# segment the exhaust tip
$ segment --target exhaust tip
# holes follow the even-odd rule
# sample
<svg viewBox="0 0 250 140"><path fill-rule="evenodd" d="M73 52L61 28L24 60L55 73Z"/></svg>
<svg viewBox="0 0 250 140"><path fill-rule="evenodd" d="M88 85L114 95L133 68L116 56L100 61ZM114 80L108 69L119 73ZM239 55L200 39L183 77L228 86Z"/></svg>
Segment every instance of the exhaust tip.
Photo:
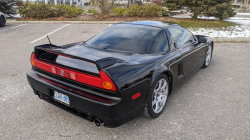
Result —
<svg viewBox="0 0 250 140"><path fill-rule="evenodd" d="M96 125L96 126L100 127L102 122L100 119L96 118L95 117L94 121Z"/></svg>
<svg viewBox="0 0 250 140"><path fill-rule="evenodd" d="M36 92L33 88L33 93L36 95L38 95L37 90Z"/></svg>
<svg viewBox="0 0 250 140"><path fill-rule="evenodd" d="M37 94L40 99L42 99L43 98L41 94L37 93L39 94Z"/></svg>

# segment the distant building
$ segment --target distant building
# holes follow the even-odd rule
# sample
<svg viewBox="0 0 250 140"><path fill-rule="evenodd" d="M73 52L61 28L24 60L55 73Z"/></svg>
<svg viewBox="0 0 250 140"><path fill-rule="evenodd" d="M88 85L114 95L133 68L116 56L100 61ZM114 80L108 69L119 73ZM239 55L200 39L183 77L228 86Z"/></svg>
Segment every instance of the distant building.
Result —
<svg viewBox="0 0 250 140"><path fill-rule="evenodd" d="M21 1L25 3L26 2L34 3L36 4L40 3L53 4L57 5L58 4L64 4L64 3L68 5L84 5L84 3L88 3L92 0L19 0L17 1ZM139 1L149 3L155 0L131 0L131 3L133 3L137 1ZM128 3L128 0L116 0L115 3L125 4ZM110 1L112 0L108 0Z"/></svg>
<svg viewBox="0 0 250 140"><path fill-rule="evenodd" d="M250 5L250 0L234 0L234 3L232 4L243 5Z"/></svg>
<svg viewBox="0 0 250 140"><path fill-rule="evenodd" d="M135 3L137 1L148 2L149 3L155 1L153 0L131 0L131 3ZM124 4L128 3L128 0L116 0L115 3L118 3L123 4L124 2ZM162 1L163 0L161 0L161 1Z"/></svg>
<svg viewBox="0 0 250 140"><path fill-rule="evenodd" d="M76 5L84 5L84 3L87 3L91 0L19 0L17 1L21 1L25 3L26 2L34 3L36 4L40 3L53 4L57 5L58 4Z"/></svg>

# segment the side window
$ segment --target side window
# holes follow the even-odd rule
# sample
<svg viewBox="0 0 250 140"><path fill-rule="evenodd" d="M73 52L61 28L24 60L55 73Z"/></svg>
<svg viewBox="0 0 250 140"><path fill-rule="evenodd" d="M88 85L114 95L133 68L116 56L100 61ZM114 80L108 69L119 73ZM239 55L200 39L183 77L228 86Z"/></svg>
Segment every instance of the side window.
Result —
<svg viewBox="0 0 250 140"><path fill-rule="evenodd" d="M172 37L174 40L176 44L176 47L181 46L179 45L183 45L182 44L181 40L180 40L183 35L182 31L182 27L180 26L176 26L172 27L168 28L168 29L170 32L172 36Z"/></svg>
<svg viewBox="0 0 250 140"><path fill-rule="evenodd" d="M195 38L194 38L192 33L191 33L187 30L184 28L180 26L176 26L172 27L168 28L168 29L170 32L172 36L175 41L177 47L178 47L187 43L189 43L195 41Z"/></svg>
<svg viewBox="0 0 250 140"><path fill-rule="evenodd" d="M164 30L160 30L162 31L158 32L157 36L156 34L154 41L155 39L155 43L153 47L149 47L149 48L148 52L153 53L168 51L169 49L168 42L166 34Z"/></svg>
<svg viewBox="0 0 250 140"><path fill-rule="evenodd" d="M184 27L183 29L183 35L184 33L183 38L183 44L190 43L191 43L195 41L195 39L192 33L186 29Z"/></svg>

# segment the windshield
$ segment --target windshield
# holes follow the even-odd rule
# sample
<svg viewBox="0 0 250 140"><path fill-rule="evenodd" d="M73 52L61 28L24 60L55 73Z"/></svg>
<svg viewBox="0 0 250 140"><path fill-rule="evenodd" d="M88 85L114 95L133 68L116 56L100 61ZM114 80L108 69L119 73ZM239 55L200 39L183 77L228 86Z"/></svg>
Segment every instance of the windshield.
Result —
<svg viewBox="0 0 250 140"><path fill-rule="evenodd" d="M153 53L160 52L168 50L167 44L167 40L165 32L163 29L155 27L141 25L123 24L116 24L94 37L88 41L86 43L87 46L102 49L109 49L121 51L140 53Z"/></svg>

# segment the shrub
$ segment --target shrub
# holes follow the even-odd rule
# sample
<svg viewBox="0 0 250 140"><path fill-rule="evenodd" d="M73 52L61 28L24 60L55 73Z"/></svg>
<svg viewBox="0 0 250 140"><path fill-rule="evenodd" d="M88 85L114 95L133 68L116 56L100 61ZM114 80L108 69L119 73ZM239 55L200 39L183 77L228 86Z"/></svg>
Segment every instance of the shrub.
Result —
<svg viewBox="0 0 250 140"><path fill-rule="evenodd" d="M91 7L91 8L87 10L87 13L93 13L93 14L97 13L96 9Z"/></svg>
<svg viewBox="0 0 250 140"><path fill-rule="evenodd" d="M55 5L39 4L35 4L27 3L23 5L25 6L21 6L17 9L19 9L19 13L22 17L37 18L41 18L58 17L62 16L69 17L74 17L83 13L83 9L75 7L76 6L62 5Z"/></svg>
<svg viewBox="0 0 250 140"><path fill-rule="evenodd" d="M139 15L137 14L139 9L137 8L140 7L136 4L132 4L134 5L131 5L129 9L128 8L127 16L131 17L135 17Z"/></svg>
<svg viewBox="0 0 250 140"><path fill-rule="evenodd" d="M117 17L122 16L125 14L126 14L127 10L127 8L119 7L115 7L117 8L113 8L112 11L113 14L115 14L113 15Z"/></svg>
<svg viewBox="0 0 250 140"><path fill-rule="evenodd" d="M161 6L155 5L154 5L138 6L136 3L135 5L131 5L127 12L127 15L131 17L154 17L162 15L163 10L164 10Z"/></svg>
<svg viewBox="0 0 250 140"><path fill-rule="evenodd" d="M163 8L162 12L162 16L169 16L170 13L168 9L167 8Z"/></svg>

